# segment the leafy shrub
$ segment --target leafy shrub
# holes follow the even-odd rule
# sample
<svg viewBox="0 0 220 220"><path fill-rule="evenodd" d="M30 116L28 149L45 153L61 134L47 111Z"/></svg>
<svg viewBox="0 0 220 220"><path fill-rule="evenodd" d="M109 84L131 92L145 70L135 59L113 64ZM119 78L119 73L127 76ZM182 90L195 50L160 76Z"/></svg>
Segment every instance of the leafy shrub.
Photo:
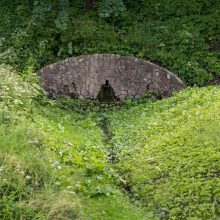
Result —
<svg viewBox="0 0 220 220"><path fill-rule="evenodd" d="M117 1L115 0L107 0L109 1L104 0L99 3L99 16L102 18L106 18L113 17L114 20L116 16L117 17L121 14L126 10L125 6L122 0Z"/></svg>

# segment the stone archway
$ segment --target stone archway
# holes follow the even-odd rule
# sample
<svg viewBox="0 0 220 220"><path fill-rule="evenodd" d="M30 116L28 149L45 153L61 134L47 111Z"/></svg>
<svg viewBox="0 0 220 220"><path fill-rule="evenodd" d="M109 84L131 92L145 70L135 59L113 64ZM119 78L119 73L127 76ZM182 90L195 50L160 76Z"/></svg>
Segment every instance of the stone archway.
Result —
<svg viewBox="0 0 220 220"><path fill-rule="evenodd" d="M100 89L102 88L106 94L113 92L116 97L121 100L128 98L137 98L147 92L155 92L160 93L163 97L170 96L173 91L178 91L184 88L185 84L174 74L167 70L157 65L144 60L132 57L108 54L95 54L93 55L84 55L67 59L51 65L47 66L39 71L43 87L48 93L52 97L67 95L78 98L93 99L97 99L100 94Z"/></svg>

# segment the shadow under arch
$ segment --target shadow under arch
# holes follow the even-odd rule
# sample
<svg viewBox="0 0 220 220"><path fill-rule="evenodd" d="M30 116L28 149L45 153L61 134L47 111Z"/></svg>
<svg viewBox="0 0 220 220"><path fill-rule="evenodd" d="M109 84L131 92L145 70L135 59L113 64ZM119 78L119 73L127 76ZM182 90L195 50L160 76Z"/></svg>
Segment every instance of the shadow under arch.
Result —
<svg viewBox="0 0 220 220"><path fill-rule="evenodd" d="M99 92L97 96L98 101L100 102L109 103L114 102L119 100L119 99L115 94L114 90L109 83L109 80L105 80L105 84L102 85Z"/></svg>

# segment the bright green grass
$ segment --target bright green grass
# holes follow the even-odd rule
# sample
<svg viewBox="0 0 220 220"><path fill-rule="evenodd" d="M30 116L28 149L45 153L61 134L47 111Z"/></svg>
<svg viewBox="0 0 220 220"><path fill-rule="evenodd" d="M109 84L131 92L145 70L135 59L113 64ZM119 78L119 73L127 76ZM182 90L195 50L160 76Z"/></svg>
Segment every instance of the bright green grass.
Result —
<svg viewBox="0 0 220 220"><path fill-rule="evenodd" d="M220 122L220 87L195 88L187 89L170 98L154 102L150 101L128 102L125 108L97 111L96 107L83 110L77 108L77 102L69 100L49 101L36 83L36 77L23 78L7 68L0 66L0 73L0 181L0 219L96 219L138 219L218 219L220 215L219 205L220 201L220 181L219 177L220 169ZM112 164L108 156L110 150L115 153L117 163ZM107 131L103 132L100 125L103 120L108 121Z"/></svg>
<svg viewBox="0 0 220 220"><path fill-rule="evenodd" d="M142 204L155 212L159 217L167 219L216 219L220 218L220 211L219 207L220 197L220 133L220 87L210 87L199 89L187 89L171 98L156 102L136 106L128 110L122 110L116 113L111 113L110 119L112 123L112 129L115 135L113 141L118 151L118 157L120 158L119 167L125 177L133 195L136 199L141 200Z"/></svg>
<svg viewBox="0 0 220 220"><path fill-rule="evenodd" d="M27 220L38 219L44 220L61 219L77 219L80 213L78 197L70 197L70 195L63 190L57 190L56 183L57 178L53 170L49 160L50 158L45 150L41 149L43 146L37 138L35 132L31 131L31 128L27 129L26 126L29 125L27 121L15 120L6 115L1 112L0 117L0 147L1 151L0 156L0 220L12 220L23 219Z"/></svg>
<svg viewBox="0 0 220 220"><path fill-rule="evenodd" d="M25 219L110 219L147 219L148 214L140 208L130 204L129 198L121 193L115 182L120 182L120 177L108 161L107 153L103 141L103 135L100 128L97 125L97 116L94 112L87 115L74 112L70 110L62 110L59 103L47 101L37 85L33 82L25 82L12 71L5 67L0 67L0 93L1 97L0 106L0 147L1 151L0 158L0 219L4 220Z"/></svg>

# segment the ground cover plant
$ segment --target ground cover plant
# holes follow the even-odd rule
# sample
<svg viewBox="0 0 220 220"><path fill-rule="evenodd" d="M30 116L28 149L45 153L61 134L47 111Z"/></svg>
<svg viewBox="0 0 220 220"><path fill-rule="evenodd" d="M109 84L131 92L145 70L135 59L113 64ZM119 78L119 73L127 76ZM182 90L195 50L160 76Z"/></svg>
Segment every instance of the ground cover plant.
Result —
<svg viewBox="0 0 220 220"><path fill-rule="evenodd" d="M220 219L220 111L220 86L201 87L219 81L220 2L216 0L186 0L182 1L160 0L140 0L136 1L124 0L37 0L15 1L0 0L0 187L0 219L5 220L70 220L74 219L91 220L157 220L161 219L214 220ZM69 57L95 53L114 53L139 57L156 63L176 73L190 87L164 100L151 100L151 94L145 94L142 98L135 100L127 100L123 103L113 105L87 100L76 100L66 97L56 100L50 100L40 86L36 70L46 65Z"/></svg>
<svg viewBox="0 0 220 220"><path fill-rule="evenodd" d="M165 219L218 219L220 214L219 205L219 188L220 180L219 176L220 144L219 114L220 94L219 87L210 87L201 89L187 89L171 98L153 103L144 104L140 104L131 108L112 113L110 113L111 128L113 133L112 143L114 148L116 149L119 169L123 175L125 180L125 186L133 198L139 200L149 208L156 210L157 215Z"/></svg>
<svg viewBox="0 0 220 220"><path fill-rule="evenodd" d="M60 1L56 0L44 1L40 0L34 1L23 1L22 3L18 0L12 2L7 0L0 1L0 12L2 16L0 23L1 30L0 35L0 62L12 65L20 70L31 65L36 69L65 58L82 54L105 53L115 53L125 55L132 55L152 61L156 62L174 72L189 85L197 85L201 86L213 80L219 76L220 69L219 62L219 51L218 47L220 38L219 25L220 15L220 3L216 0L204 1L199 0L175 2L168 0L161 0L157 1L151 0L145 1L139 0L135 2L128 0L117 0L78 1L64 0ZM94 7L87 7L88 2L92 2Z"/></svg>
<svg viewBox="0 0 220 220"><path fill-rule="evenodd" d="M127 101L123 106L99 107L96 102L65 99L54 101L49 100L38 85L36 76L26 78L26 74L18 74L6 66L1 66L1 81L0 85L1 97L1 174L1 219L57 219L82 219L86 218L97 219L219 219L219 168L220 150L219 119L220 91L219 87L196 88L186 89L173 97L159 101L153 101L146 98L134 101ZM62 198L60 202L54 198L56 197ZM48 201L46 206L44 201Z"/></svg>
<svg viewBox="0 0 220 220"><path fill-rule="evenodd" d="M32 79L30 71L27 79L24 73L19 76L10 68L1 65L0 70L0 94L1 98L0 105L0 123L1 156L0 165L0 218L5 220L12 219L132 219L145 219L149 216L154 216L150 213L148 214L138 207L130 203L129 198L121 192L116 183L121 182L120 177L108 161L108 157L107 150L103 141L103 136L100 128L97 124L99 120L96 113L88 111L88 113L79 111L82 105L76 110L71 109L73 100L63 100L59 102L48 100L37 83L36 74Z"/></svg>

